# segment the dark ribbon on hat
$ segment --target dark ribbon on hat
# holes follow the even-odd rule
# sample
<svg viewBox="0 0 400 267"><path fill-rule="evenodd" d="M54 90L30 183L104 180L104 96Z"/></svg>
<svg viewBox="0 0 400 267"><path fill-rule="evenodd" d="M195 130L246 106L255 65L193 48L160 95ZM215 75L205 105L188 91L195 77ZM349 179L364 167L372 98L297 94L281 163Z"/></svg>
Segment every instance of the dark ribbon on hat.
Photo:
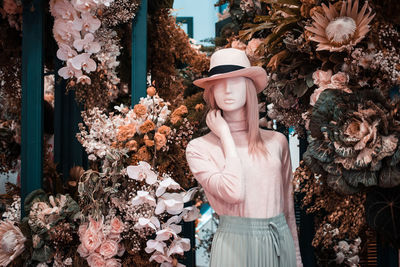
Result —
<svg viewBox="0 0 400 267"><path fill-rule="evenodd" d="M245 67L237 65L220 65L212 68L208 73L208 77L212 76L216 74L220 74L234 71L239 70L245 68Z"/></svg>

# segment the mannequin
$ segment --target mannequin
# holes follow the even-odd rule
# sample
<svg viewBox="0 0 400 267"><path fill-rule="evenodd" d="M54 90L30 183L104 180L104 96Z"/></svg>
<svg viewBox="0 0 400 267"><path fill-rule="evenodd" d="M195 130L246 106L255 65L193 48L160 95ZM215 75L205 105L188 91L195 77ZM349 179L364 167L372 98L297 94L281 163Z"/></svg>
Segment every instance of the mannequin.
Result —
<svg viewBox="0 0 400 267"><path fill-rule="evenodd" d="M267 80L265 70L259 67L252 67L243 51L231 48L217 50L211 57L209 77L193 81L198 86L205 89L204 98L209 109L205 120L211 132L190 141L186 149L186 157L191 171L196 179L203 187L211 206L220 215L220 222L212 243L210 267L289 267L302 266L294 213L291 161L287 139L283 134L270 130L259 129L257 94L266 87Z"/></svg>

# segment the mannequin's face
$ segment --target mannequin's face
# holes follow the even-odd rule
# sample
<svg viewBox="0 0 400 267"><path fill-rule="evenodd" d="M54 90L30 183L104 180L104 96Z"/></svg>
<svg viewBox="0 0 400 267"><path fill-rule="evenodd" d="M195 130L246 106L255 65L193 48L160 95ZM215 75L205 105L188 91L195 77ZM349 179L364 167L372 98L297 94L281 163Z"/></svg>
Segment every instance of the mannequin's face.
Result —
<svg viewBox="0 0 400 267"><path fill-rule="evenodd" d="M236 110L241 108L245 105L246 101L246 83L244 77L228 77L230 78L225 78L214 81L214 92L213 90L215 100L217 105L221 110L226 111L231 111Z"/></svg>

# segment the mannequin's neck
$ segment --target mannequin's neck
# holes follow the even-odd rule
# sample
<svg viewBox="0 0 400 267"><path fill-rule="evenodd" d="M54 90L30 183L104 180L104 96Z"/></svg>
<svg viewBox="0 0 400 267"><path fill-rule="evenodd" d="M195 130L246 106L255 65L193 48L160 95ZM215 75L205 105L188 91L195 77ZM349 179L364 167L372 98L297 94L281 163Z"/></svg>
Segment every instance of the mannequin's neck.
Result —
<svg viewBox="0 0 400 267"><path fill-rule="evenodd" d="M223 116L226 121L241 121L246 119L245 110L245 108L243 107L241 108L236 110L230 111L223 111Z"/></svg>

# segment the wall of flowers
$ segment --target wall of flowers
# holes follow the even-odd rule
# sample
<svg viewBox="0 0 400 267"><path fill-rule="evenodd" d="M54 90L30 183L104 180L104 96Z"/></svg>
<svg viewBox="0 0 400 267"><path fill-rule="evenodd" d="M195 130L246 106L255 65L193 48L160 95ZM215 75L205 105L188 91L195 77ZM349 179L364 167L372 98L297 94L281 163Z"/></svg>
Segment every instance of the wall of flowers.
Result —
<svg viewBox="0 0 400 267"><path fill-rule="evenodd" d="M0 266L183 266L184 253L194 249L189 238L183 236L183 223L197 220L202 196L186 164L184 151L189 140L204 131L204 107L201 94L189 84L191 80L201 76L208 67L207 53L200 51L179 27L171 13L172 1L148 1L148 93L132 106L130 101L132 22L141 6L141 1L121 0L51 0L45 6L45 47L44 72L54 74L45 76L44 101L44 151L42 189L31 192L24 200L25 217L21 218L20 184L6 184L6 194L0 195ZM0 41L0 92L1 172L19 171L21 142L21 75L22 11L24 2L16 0L1 1L1 36L8 36ZM60 173L54 160L51 137L54 133L53 124L55 88L65 79L64 94L74 93L76 100L83 108L76 137L88 155L89 166L75 166L66 174Z"/></svg>
<svg viewBox="0 0 400 267"><path fill-rule="evenodd" d="M261 96L261 125L269 126L272 119L287 127L294 126L299 137L307 140L308 146L295 173L296 199L308 213L314 215L315 233L312 243L315 249L318 266L360 266L360 257L367 249L369 234L372 230L380 237L378 242L396 249L400 248L400 188L399 141L400 131L399 102L400 64L399 44L400 40L398 12L400 7L395 1L329 0L271 0L251 1L220 0L218 4L229 3L229 22L222 30L223 36L217 40L221 45L245 50L255 65L265 67L269 74L269 84Z"/></svg>
<svg viewBox="0 0 400 267"><path fill-rule="evenodd" d="M196 221L199 216L198 206L207 201L189 171L184 152L188 141L207 132L204 118L206 111L200 90L190 83L205 74L209 65L208 53L192 44L186 34L176 24L170 10L173 1L148 1L148 94L130 106L132 21L140 8L140 0L51 0L46 4L45 17L46 54L44 64L46 72L55 73L54 80L46 76L44 91L45 116L43 188L30 193L24 203L25 217L21 218L20 185L6 184L6 194L0 196L0 266L176 266L180 266L185 252L194 248L182 232L182 222ZM312 243L319 266L360 266L371 232L378 234L382 243L400 249L400 119L398 114L400 71L398 6L395 1L330 0L221 0L216 5L229 4L229 8L220 19L229 19L215 40L216 47L233 47L244 50L254 65L263 66L269 74L269 84L260 96L260 126L270 129L272 119L285 127L294 126L298 136L308 141L308 146L296 171L294 184L297 200L307 212L314 215L315 234ZM18 0L2 0L0 10L0 34L8 38L0 38L0 172L20 169L21 119L21 84L22 2ZM75 166L69 171L69 179L64 179L53 159L50 137L53 133L46 117L54 108L54 88L61 80L66 80L65 94L73 92L77 102L83 106L82 119L76 137L88 155L89 167ZM201 244L209 249L213 234Z"/></svg>

